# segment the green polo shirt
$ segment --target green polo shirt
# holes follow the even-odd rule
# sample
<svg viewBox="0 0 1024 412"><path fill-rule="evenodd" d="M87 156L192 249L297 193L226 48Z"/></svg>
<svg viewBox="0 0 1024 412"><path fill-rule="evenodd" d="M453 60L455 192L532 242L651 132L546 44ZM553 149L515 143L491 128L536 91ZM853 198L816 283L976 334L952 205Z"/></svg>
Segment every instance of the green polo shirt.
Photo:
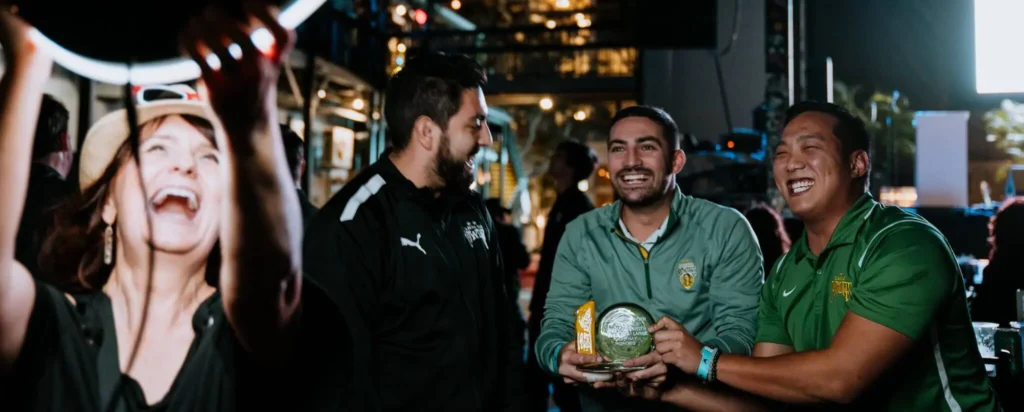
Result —
<svg viewBox="0 0 1024 412"><path fill-rule="evenodd" d="M976 342L967 306L964 284L954 254L942 234L922 218L899 208L883 206L864 194L842 218L825 249L817 257L809 251L805 235L775 263L760 298L757 341L793 346L797 352L826 349L848 311L906 335L914 341L914 346L852 405L853 410L991 411L1000 409L990 386Z"/></svg>

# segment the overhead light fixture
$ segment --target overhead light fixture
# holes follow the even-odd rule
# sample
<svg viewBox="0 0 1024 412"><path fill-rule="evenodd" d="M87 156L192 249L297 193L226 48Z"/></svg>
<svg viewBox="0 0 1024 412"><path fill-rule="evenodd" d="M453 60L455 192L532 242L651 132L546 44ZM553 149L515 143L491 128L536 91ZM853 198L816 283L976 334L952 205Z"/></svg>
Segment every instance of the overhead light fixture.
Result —
<svg viewBox="0 0 1024 412"><path fill-rule="evenodd" d="M407 13L407 9L405 5L400 4L396 6L394 10L395 14L401 15L405 15Z"/></svg>
<svg viewBox="0 0 1024 412"><path fill-rule="evenodd" d="M587 19L588 18L585 18L577 20L577 26L581 28L585 28L590 27L592 23L591 20Z"/></svg>
<svg viewBox="0 0 1024 412"><path fill-rule="evenodd" d="M586 112L582 110L579 110L575 112L573 116L575 120L579 121L583 121L586 120L587 116Z"/></svg>
<svg viewBox="0 0 1024 412"><path fill-rule="evenodd" d="M403 43L398 43L397 47L396 48L399 53L405 53L407 49L407 46Z"/></svg>
<svg viewBox="0 0 1024 412"><path fill-rule="evenodd" d="M358 98L356 98L352 103L352 108L356 110L361 110L365 107L365 103L362 99Z"/></svg>
<svg viewBox="0 0 1024 412"><path fill-rule="evenodd" d="M336 108L334 111L337 116L358 122L367 122L368 118L365 114L351 109L345 108Z"/></svg>
<svg viewBox="0 0 1024 412"><path fill-rule="evenodd" d="M414 13L414 19L419 25L423 25L427 23L428 19L428 15L427 12L421 9L416 9Z"/></svg>
<svg viewBox="0 0 1024 412"><path fill-rule="evenodd" d="M539 105L541 109L545 110L549 110L553 107L553 103L552 99L548 97L545 97L540 100Z"/></svg>
<svg viewBox="0 0 1024 412"><path fill-rule="evenodd" d="M545 26L549 29L554 29L556 26L556 22L553 20L547 20L545 24Z"/></svg>
<svg viewBox="0 0 1024 412"><path fill-rule="evenodd" d="M317 96L322 99L326 97L326 91L324 90L320 90L317 92Z"/></svg>
<svg viewBox="0 0 1024 412"><path fill-rule="evenodd" d="M458 10L460 9L462 5L460 1L458 0L453 0L451 3L451 8L454 10Z"/></svg>
<svg viewBox="0 0 1024 412"><path fill-rule="evenodd" d="M180 57L137 63L130 66L124 63L89 57L70 50L56 42L35 27L29 30L29 36L37 46L53 58L54 62L77 75L101 82L117 85L124 85L130 81L133 85L172 84L190 81L199 78L201 73L199 66L193 60ZM297 0L282 9L277 18L279 24L286 29L294 29L314 13L327 0ZM267 29L260 28L249 36L258 48L267 49L274 39ZM219 63L215 56L206 58ZM234 49L241 46L232 45L228 47Z"/></svg>
<svg viewBox="0 0 1024 412"><path fill-rule="evenodd" d="M565 9L570 7L569 0L557 0L555 6L556 4L556 7L561 9Z"/></svg>

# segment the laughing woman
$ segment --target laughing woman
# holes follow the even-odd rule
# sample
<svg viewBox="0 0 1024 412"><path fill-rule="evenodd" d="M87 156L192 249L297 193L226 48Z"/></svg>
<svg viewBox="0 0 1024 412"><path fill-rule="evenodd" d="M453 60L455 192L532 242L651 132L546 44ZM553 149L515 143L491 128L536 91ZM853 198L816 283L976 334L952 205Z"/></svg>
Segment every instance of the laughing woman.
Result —
<svg viewBox="0 0 1024 412"><path fill-rule="evenodd" d="M7 64L0 88L0 186L6 194L0 205L0 403L0 410L70 411L117 410L222 411L285 406L282 393L292 397L288 409L332 409L307 386L307 395L293 392L305 378L316 377L318 386L333 381L330 370L343 367L329 355L341 349L322 347L333 339L300 324L323 323L329 305L317 306L313 288L301 284L302 219L277 125L276 86L281 63L293 44L293 34L279 26L267 8L249 5L247 22L209 12L183 36L183 47L200 64L209 94L209 105L184 87L147 88L137 92L138 148L132 144L125 110L109 114L90 128L80 154L81 199L66 206L44 251L45 274L29 274L13 257L15 234L27 184L33 127L52 62L32 45L26 25L8 12L0 10L0 36ZM261 50L248 39L257 24L269 30L276 42ZM213 69L200 57L212 52L224 63ZM241 46L242 56L235 60L225 47L232 42Z"/></svg>

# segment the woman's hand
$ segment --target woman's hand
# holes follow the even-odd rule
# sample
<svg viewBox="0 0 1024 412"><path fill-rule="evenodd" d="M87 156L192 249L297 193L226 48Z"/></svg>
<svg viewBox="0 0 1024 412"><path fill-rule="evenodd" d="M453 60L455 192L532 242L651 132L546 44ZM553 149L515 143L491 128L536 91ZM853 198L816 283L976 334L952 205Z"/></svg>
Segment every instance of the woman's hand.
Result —
<svg viewBox="0 0 1024 412"><path fill-rule="evenodd" d="M35 73L37 78L44 79L48 78L52 67L52 58L47 54L39 49L30 37L31 27L16 15L16 8L9 6L0 5L0 44L3 48L4 62L8 70L12 70L26 74Z"/></svg>
<svg viewBox="0 0 1024 412"><path fill-rule="evenodd" d="M278 364L286 361L294 341L301 297L302 219L294 180L290 175L277 118L277 85L282 63L294 44L294 34L280 26L264 1L238 0L247 13L243 19L228 16L220 9L212 9L192 22L182 38L182 47L200 67L210 103L223 130L218 136L222 156L221 167L226 168L224 189L225 207L221 216L220 242L222 259L220 275L220 288L226 315L240 342L255 358Z"/></svg>
<svg viewBox="0 0 1024 412"><path fill-rule="evenodd" d="M246 21L231 17L216 9L210 9L199 19L194 20L182 37L182 46L188 55L199 64L202 72L202 79L209 93L210 104L220 119L230 139L247 139L253 131L277 126L276 89L282 63L293 48L295 36L293 32L285 29L278 23L270 6L260 1L242 1L246 14ZM252 29L258 25L263 25L262 29Z"/></svg>

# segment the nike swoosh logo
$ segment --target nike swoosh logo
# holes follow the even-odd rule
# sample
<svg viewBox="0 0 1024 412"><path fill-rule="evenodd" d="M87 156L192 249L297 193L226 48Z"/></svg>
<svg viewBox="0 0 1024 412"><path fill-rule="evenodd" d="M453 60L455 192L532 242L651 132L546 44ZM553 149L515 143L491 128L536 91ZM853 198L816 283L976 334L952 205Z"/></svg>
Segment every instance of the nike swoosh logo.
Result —
<svg viewBox="0 0 1024 412"><path fill-rule="evenodd" d="M784 291L783 293L783 297L788 297L795 289L795 287L787 291Z"/></svg>

